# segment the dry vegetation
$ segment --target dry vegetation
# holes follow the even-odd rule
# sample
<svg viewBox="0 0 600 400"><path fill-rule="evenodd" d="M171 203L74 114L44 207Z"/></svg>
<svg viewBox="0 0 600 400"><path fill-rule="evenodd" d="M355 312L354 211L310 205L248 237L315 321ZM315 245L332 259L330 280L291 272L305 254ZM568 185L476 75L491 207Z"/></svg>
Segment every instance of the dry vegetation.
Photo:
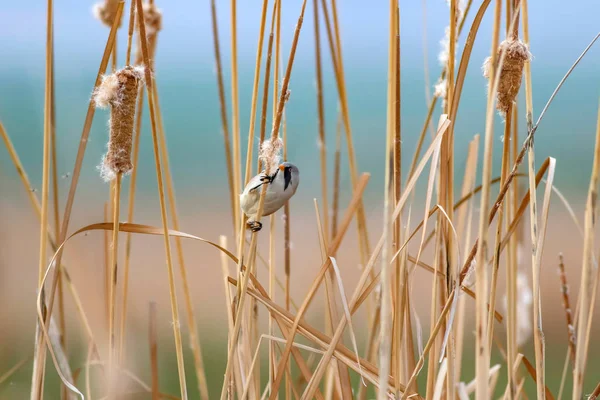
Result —
<svg viewBox="0 0 600 400"><path fill-rule="evenodd" d="M567 354L560 393L553 393L547 386L540 275L556 165L554 157L536 164L534 138L538 126L556 93L597 38L581 53L534 123L532 103L527 0L449 1L449 22L440 59L444 66L415 150L403 148L401 131L400 16L398 0L390 0L386 146L383 229L374 247L370 242L362 196L371 175L358 173L344 69L337 0L303 0L288 57L281 52L281 0L263 0L254 76L245 167L242 171L237 63L236 0L231 1L231 121L228 116L217 21L217 1L211 1L217 79L234 237L221 236L217 243L180 231L153 62L161 26L161 13L151 1L131 0L128 24L125 2L107 0L96 7L98 19L110 29L85 121L65 207L61 215L58 208L54 109L52 0L48 1L43 177L40 202L31 185L7 133L0 124L0 132L40 222L37 318L31 400L42 399L46 369L55 368L63 382L62 398L125 398L125 393L142 391L153 398L187 399L189 388L196 383L200 398L209 399L209 389L181 240L194 240L209 251L220 251L228 314L228 355L219 398L320 399L412 398L451 399L525 398L524 385L533 381L538 399L561 397L565 382L571 382L573 399L580 399L594 383L585 381L599 276L595 257L596 205L600 175L600 118L598 122L587 204L583 223L581 286L576 296L570 295L562 257L560 261L560 282L566 320L564 347ZM319 152L322 198L314 203L322 263L305 297L293 299L290 293L290 207L285 205L284 277L274 273L275 220L272 215L260 233L248 233L237 195L256 172L273 169L280 157L287 161L285 110L298 39L315 39ZM156 304L150 304L148 339L151 357L151 382L144 383L125 364L128 295L131 243L137 235L162 235L164 240L180 392L172 395L161 392L158 380ZM102 175L111 182L110 206L105 210L107 221L120 221L115 230L112 222L101 222L82 227L69 226L95 106L111 107L110 140ZM61 251L72 237L94 230L105 230L108 333L93 332ZM485 133L470 142L464 176L455 175L454 126L467 70L477 71L479 61L469 57L485 13L494 15L492 45L485 69L488 85ZM134 206L142 112L150 116L162 224L161 228L134 223ZM340 109L334 159L327 160L321 61L326 47L332 61ZM356 287L346 287L335 256L354 220L357 228L359 262L363 267ZM73 340L75 333L65 332L65 301L72 301L84 327L88 350L84 365L70 365L66 338ZM428 271L432 282L429 334L423 336L420 327L426 316L415 313L411 279L416 268ZM342 132L345 137L353 196L348 204L339 204ZM322 326L311 325L305 317L317 292L324 292L325 321ZM351 318L361 307L365 309L368 336L360 351ZM496 179L491 168L494 136L504 134L501 172ZM425 215L410 214L418 180L426 182ZM186 382L182 327L189 334L195 380ZM123 69L118 69L115 38L119 29L129 37ZM471 330L465 312L467 301L475 303L475 359L467 338ZM130 186L127 212L121 212L121 184L128 178ZM257 117L261 144L258 167L252 166ZM180 321L176 285L178 278L183 286L185 318ZM32 358L28 356L0 377L0 385ZM517 114L516 94L525 90L525 113ZM493 132L498 109L503 118L504 132ZM517 133L518 116L527 120L527 135ZM303 20L315 18L314 33L303 31ZM533 334L534 352L523 351L523 342ZM438 122L430 120L439 101L444 111ZM501 304L498 280L505 275L506 293ZM269 255L260 255L257 241L269 242ZM260 262L267 264L270 273L256 279ZM259 324L258 312L268 314L268 329ZM120 232L126 234L125 249L117 246ZM467 31L468 35L459 53L456 42ZM402 159L412 160L409 171L402 171ZM496 386L500 373L505 375L506 387ZM108 346L98 344L97 336L108 337ZM491 364L492 352L502 355L498 363ZM528 182L527 187L516 185L518 175ZM408 244L418 244L416 253L408 254ZM273 298L278 285L286 297ZM525 246L532 248L531 260L523 254ZM530 267L533 279L530 285L525 273ZM541 197L536 190L543 180L545 184ZM116 262L124 251L124 268ZM472 14L472 25L465 24L467 14ZM491 185L500 187L496 199ZM600 394L600 383L590 398ZM169 236L174 237L175 259ZM267 110L270 95L274 110ZM89 371L99 364L99 374ZM477 157L482 143L484 157ZM272 118L270 135L265 129ZM475 183L480 169L481 185Z"/></svg>

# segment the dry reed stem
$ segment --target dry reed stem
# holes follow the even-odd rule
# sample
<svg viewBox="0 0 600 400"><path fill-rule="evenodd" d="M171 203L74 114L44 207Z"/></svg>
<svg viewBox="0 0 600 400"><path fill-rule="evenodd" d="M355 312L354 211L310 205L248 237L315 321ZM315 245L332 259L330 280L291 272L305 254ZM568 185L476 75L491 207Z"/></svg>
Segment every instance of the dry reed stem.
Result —
<svg viewBox="0 0 600 400"><path fill-rule="evenodd" d="M489 222L487 217L489 205L490 184L492 169L493 129L493 115L491 111L497 86L496 71L496 56L495 51L498 42L501 7L501 0L496 0L496 4L494 16L494 25L492 39L492 54L490 75L493 79L489 87L487 104L483 170L482 175L483 187L480 202L480 211L478 229L477 259L475 270L477 299L476 316L476 380L477 384L476 393L476 400L483 400L487 398L489 389L488 372L490 360L490 352L487 343L487 333L489 328L487 322L488 273L485 263L487 256L487 232L489 228ZM501 60L498 65L502 64Z"/></svg>
<svg viewBox="0 0 600 400"><path fill-rule="evenodd" d="M259 143L263 143L265 139L267 117L266 119L268 105L271 64L273 48L274 28L277 12L278 14L278 1L275 1L273 5L272 15L267 49L267 53L264 77L263 93L261 109L261 118L260 122ZM259 157L257 165L257 174L263 170L262 159ZM277 89L275 85L275 94ZM275 71L278 67L276 64Z"/></svg>
<svg viewBox="0 0 600 400"><path fill-rule="evenodd" d="M335 73L336 83L341 108L348 151L348 158L350 170L351 181L352 187L356 186L358 177L355 151L353 143L349 112L341 52L341 45L335 0L332 0L332 5L333 23L335 31L335 38L333 35L329 15L326 4L326 0L321 0L323 11L324 19L326 23L327 33L330 51ZM364 211L364 207L361 201L358 214L357 227L360 240L359 241L360 260L362 265L366 263L370 252L370 248L366 226L366 217Z"/></svg>
<svg viewBox="0 0 600 400"><path fill-rule="evenodd" d="M128 196L128 201L127 222L133 222L134 211L139 159L139 153L141 133L144 93L143 88L139 88L136 110L132 162L133 167L131 175ZM125 255L123 277L123 290L121 312L120 332L119 339L119 362L121 363L125 355L125 336L128 305L129 285L130 260L131 254L131 234L127 233L125 241ZM108 243L108 238L106 238L106 243Z"/></svg>
<svg viewBox="0 0 600 400"><path fill-rule="evenodd" d="M110 288L111 284L110 277L110 273L111 269L110 264L110 232L105 231L103 235L103 251L104 261L103 265L104 271L104 292L105 318L106 318L105 323L106 329L108 332L109 318L109 313L110 305L109 301L110 295ZM105 222L111 222L110 215L110 206L108 201L105 201L103 205L103 214ZM109 192L109 200L113 197L112 194L112 188Z"/></svg>
<svg viewBox="0 0 600 400"><path fill-rule="evenodd" d="M224 291L226 303L226 311L228 327L228 346L231 342L231 334L233 330L234 323L232 309L233 311L233 302L228 280L229 275L229 271L227 255L225 251L221 251L221 268L224 286L225 291ZM234 384L234 381L239 383L239 385L235 385L238 390L238 397L241 397L242 392L241 391L242 385L240 377L240 371L236 368L234 371L234 375L230 382L228 382L228 388ZM222 249L227 249L227 237L222 234L219 238L219 244Z"/></svg>
<svg viewBox="0 0 600 400"><path fill-rule="evenodd" d="M135 204L135 193L137 181L137 164L138 166L142 110L144 94L144 90L138 90L138 98L135 117L135 124L133 144L133 159L132 163L133 169L131 176L129 191L128 213L127 220L132 222ZM118 355L119 353L119 362L122 362L124 355L125 329L127 317L129 286L130 256L131 252L131 235L127 233L125 245L125 261L123 277L123 291ZM162 15L152 2L144 5L142 12L145 21L153 26L150 33L148 32L146 38L148 42L150 56L152 64L150 67L154 71L154 57L157 40L157 34L161 27ZM130 59L132 37L135 24L135 1L132 1L130 16L129 33L127 53L127 63ZM135 64L139 66L143 64L141 49L141 37L139 37L136 55Z"/></svg>
<svg viewBox="0 0 600 400"><path fill-rule="evenodd" d="M504 219L504 202L499 208L496 224L492 269L492 278L490 288L489 302L491 306L488 315L488 345L490 353L493 346L492 339L494 334L493 317L493 313L496 307L496 301L497 283L499 271L500 257L500 250L502 235L502 231ZM512 103L507 110L504 131L500 186L503 186L508 172L508 167L510 160L510 151L512 119Z"/></svg>
<svg viewBox="0 0 600 400"><path fill-rule="evenodd" d="M545 341L542 326L542 318L540 286L541 280L541 262L546 232L551 193L551 189L554 177L555 167L555 159L551 158L548 170L548 181L547 181L541 217L541 228L537 229L537 208L535 200L534 165L533 144L530 149L530 161L529 165L530 187L533 186L530 190L530 194L532 198L531 205L532 239L537 240L532 244L533 308L534 342L535 349L537 380L536 379L538 399L546 399L545 368Z"/></svg>
<svg viewBox="0 0 600 400"><path fill-rule="evenodd" d="M559 267L558 271L561 285L561 292L563 304L563 308L565 312L566 320L568 345L569 351L568 351L571 362L574 367L575 363L576 345L575 327L573 319L573 313L570 305L569 292L569 287L566 275L563 256L562 253L559 253Z"/></svg>
<svg viewBox="0 0 600 400"><path fill-rule="evenodd" d="M506 263L506 276L507 320L507 361L509 365L517 361L517 357L518 347L516 338L517 326L517 272L518 268L517 247L520 239L515 235L511 235L509 241L508 257ZM511 121L512 127L510 139L512 146L513 159L509 158L508 162L512 164L516 155L516 149L518 138L517 128L518 124L517 112L518 108L516 104L512 109ZM508 207L507 219L505 221L505 229L508 230L513 219L517 211L519 194L517 185L511 189L512 199ZM507 399L511 400L515 398L517 386L517 377L515 369L511 369L507 368Z"/></svg>
<svg viewBox="0 0 600 400"><path fill-rule="evenodd" d="M324 225L325 238L330 238L329 233L329 208L327 190L327 165L325 121L325 116L323 96L323 83L321 61L321 54L319 22L318 0L313 0L313 8L315 47L315 60L316 82L317 107L318 125L318 144L321 167L321 182L322 202Z"/></svg>
<svg viewBox="0 0 600 400"><path fill-rule="evenodd" d="M269 241L269 257L268 261L269 267L269 272L268 295L274 302L275 296L275 290L274 286L275 276L275 216L271 214L270 218ZM275 377L276 360L275 349L275 342L269 342L269 359L268 386L271 387L272 382ZM274 317L269 313L269 324L268 329L269 335L274 336Z"/></svg>
<svg viewBox="0 0 600 400"><path fill-rule="evenodd" d="M389 1L389 12L388 65L387 111L386 147L385 156L383 227L383 244L381 260L381 290L380 303L381 323L379 333L379 340L378 359L380 387L377 396L378 400L387 398L388 384L386 377L391 374L390 365L392 357L392 339L393 335L391 277L390 265L390 250L394 239L392 229L395 221L390 219L391 209L390 200L394 199L394 182L393 178L394 154L394 144L396 120L399 116L395 114L396 110L394 103L396 99L396 53L398 49L396 44L397 26L398 21L396 16L397 4L394 0ZM338 61L341 61L341 54L338 54ZM338 52L341 44L338 40Z"/></svg>
<svg viewBox="0 0 600 400"><path fill-rule="evenodd" d="M451 230L454 219L453 213L454 193L454 125L451 124L443 140L441 151L440 170L440 202L442 206L448 212L448 220L443 219L441 214L438 215L441 231L443 250L447 253L445 259L440 258L441 268L445 268L447 277L445 287L441 285L440 306L444 303L446 293L452 289L458 266L457 244L454 239ZM454 80L457 34L457 24L460 12L457 8L457 0L450 0L449 29L449 51L446 69L447 83L447 97L445 113L447 114L454 95ZM455 355L453 341L454 343L453 331L450 327L447 331L449 336L447 349L437 349L437 353L446 353L449 359L447 366L447 376L446 397L451 400L455 400L455 388L456 380L454 371L455 367L454 362ZM447 322L452 323L452 315Z"/></svg>
<svg viewBox="0 0 600 400"><path fill-rule="evenodd" d="M150 302L149 307L148 337L149 343L151 375L151 380L152 400L159 400L158 362L158 353L157 330L157 310L155 302Z"/></svg>
<svg viewBox="0 0 600 400"><path fill-rule="evenodd" d="M252 168L254 143L256 112L258 96L260 75L261 64L266 20L268 0L263 0L261 16L259 28L259 33L257 46L252 93L248 140L248 144L246 158L246 162L245 177L243 183L244 185L248 183L252 176L251 174ZM274 12L271 24L271 33L273 29L274 17ZM274 5L274 9L275 11L276 3Z"/></svg>
<svg viewBox="0 0 600 400"><path fill-rule="evenodd" d="M274 28L275 21L278 10L278 1L274 1L267 51L267 55L264 76L264 82L262 103L260 127L260 139L259 143L263 142L265 138L266 128L266 120L269 92L269 83L270 79L272 54L273 50ZM270 215L269 238L269 256L268 260L269 280L269 296L273 299L275 294L274 283L276 278L275 273L275 215ZM276 362L275 347L275 342L269 342L268 385L269 389L274 378ZM269 314L269 325L268 329L269 335L274 336L273 316ZM262 169L262 163L259 157L257 172L258 174Z"/></svg>
<svg viewBox="0 0 600 400"><path fill-rule="evenodd" d="M461 194L464 199L469 192L474 190L478 156L479 142L480 136L477 134L470 143L468 153ZM464 344L465 324L464 322L466 317L465 308L465 297L460 296L456 319L455 330L456 355L455 364L456 365L455 376L460 377L461 375ZM469 202L467 207L458 210L457 217L457 231L464 242L464 252L467 252L471 237L474 202Z"/></svg>
<svg viewBox="0 0 600 400"><path fill-rule="evenodd" d="M154 82L149 67L148 50L146 41L142 40L142 51L144 62L146 66L145 71L146 86L152 131L154 154L160 203L162 224L163 228L165 249L166 253L172 316L178 367L179 380L181 395L183 400L187 400L187 392L184 361L181 339L181 334L178 309L177 304L176 292L172 262L170 241L168 235L168 223L164 192L163 180L159 150L159 143L153 91ZM138 12L138 22L140 34L142 38L146 37L145 22L142 14ZM141 0L137 0L137 9L142 9L142 4Z"/></svg>
<svg viewBox="0 0 600 400"><path fill-rule="evenodd" d="M227 113L222 67L218 31L216 4L216 0L211 0L211 18L213 37L213 43L215 58L217 81L221 122L222 126L222 133L224 141L230 200L230 204L232 212L233 224L234 232L238 232L236 228L238 219L239 209L237 206L237 195L234 177L230 140L230 136Z"/></svg>
<svg viewBox="0 0 600 400"><path fill-rule="evenodd" d="M114 395L115 385L119 384L114 380L119 378L114 374L115 362L119 358L116 353L115 332L115 316L116 294L117 279L118 275L117 271L118 255L118 234L119 230L116 227L119 223L120 211L121 182L122 174L118 171L114 183L115 189L113 203L113 223L115 228L113 230L110 263L109 310L109 327L108 334L109 338L108 351L108 395L110 399Z"/></svg>
<svg viewBox="0 0 600 400"><path fill-rule="evenodd" d="M199 392L202 399L209 399L208 385L197 326L193 305L182 245L180 238L175 238L176 253L182 281L189 333L189 339L194 359L194 364L198 385ZM153 96L156 101L155 106L158 123L160 153L165 173L168 201L173 228L179 231L179 219L177 209L172 175L169 162L169 158L159 98L156 84L153 87Z"/></svg>
<svg viewBox="0 0 600 400"><path fill-rule="evenodd" d="M52 123L53 95L53 40L53 0L47 0L45 72L44 124L43 138L42 185L41 215L40 223L38 277L37 290L43 294L44 290L41 284L44 265L46 263L48 212L49 200L49 182L50 152ZM39 323L36 326L34 348L35 355L33 362L32 382L31 391L31 400L43 399L43 383L45 372L45 365L46 355L45 348L40 332Z"/></svg>
<svg viewBox="0 0 600 400"><path fill-rule="evenodd" d="M338 114L336 132L336 143L334 159L333 188L332 211L331 238L334 238L337 233L338 218L339 212L340 183L341 155L341 148L342 124L342 117L340 111Z"/></svg>
<svg viewBox="0 0 600 400"><path fill-rule="evenodd" d="M279 11L278 5L279 1L274 1L270 29L264 78L263 95L261 112L260 131L260 143L264 142L266 130L266 118L268 102L270 76L274 34L274 27L276 16ZM274 263L275 219L273 214L270 218L269 241L269 259L268 263L269 275L269 295L272 299L274 295L275 268ZM270 387L274 374L275 362L275 343L269 342L269 372L268 387ZM269 314L269 333L272 337L274 333L273 318ZM262 170L262 161L259 156L257 174ZM277 89L275 85L275 94Z"/></svg>
<svg viewBox="0 0 600 400"><path fill-rule="evenodd" d="M532 244L533 301L533 312L534 340L536 371L537 379L536 378L537 395L539 399L545 399L545 350L544 337L542 329L541 302L540 292L541 251L537 248L543 246L543 235L545 235L545 220L542 218L542 236L539 235L538 230L536 195L535 186L533 185L534 179L535 161L534 144L533 139L528 147L528 163L530 204L530 220ZM531 71L529 67L525 69L526 112L526 116L528 131L531 132L533 128L533 111L531 81ZM521 0L523 16L523 29L525 46L529 45L528 25L527 0ZM511 86L515 86L517 78L507 78ZM549 175L554 172L553 164L550 166ZM510 58L510 54L507 48L503 53L508 53ZM499 93L498 97L499 107L501 98ZM546 197L545 201L549 201L549 193ZM518 62L515 62L515 68L519 67ZM520 76L518 76L518 82L520 85Z"/></svg>
<svg viewBox="0 0 600 400"><path fill-rule="evenodd" d="M239 94L238 73L237 50L237 0L231 0L231 13L230 17L231 31L231 65L232 117L233 153L233 177L234 201L235 221L237 225L242 219L239 211L240 207L238 194L241 193L241 160L240 139L239 116ZM235 226L234 233L239 232L244 223Z"/></svg>
<svg viewBox="0 0 600 400"><path fill-rule="evenodd" d="M54 237L58 237L60 228L59 194L58 183L57 148L56 137L56 105L55 101L54 52L51 55L52 70L51 89L51 120L50 124L51 134L51 155L52 195L52 202L54 233ZM66 328L63 281L62 274L59 274L58 289L58 300L59 304L58 317L58 326L60 334L60 343L63 352L67 357L66 336ZM67 400L67 388L62 384L61 391L61 398ZM58 265L58 268L63 268L63 265Z"/></svg>
<svg viewBox="0 0 600 400"><path fill-rule="evenodd" d="M593 163L586 204L584 222L584 242L582 268L582 276L579 293L579 315L583 317L579 319L577 330L577 343L575 361L575 365L573 371L573 398L580 398L583 392L583 385L588 355L586 351L590 338L589 333L592 319L590 314L594 312L595 305L592 301L595 297L595 289L593 288L598 280L597 271L598 268L593 259L594 245L594 236L598 190L598 185L600 181L600 105L598 111L598 122L597 124Z"/></svg>

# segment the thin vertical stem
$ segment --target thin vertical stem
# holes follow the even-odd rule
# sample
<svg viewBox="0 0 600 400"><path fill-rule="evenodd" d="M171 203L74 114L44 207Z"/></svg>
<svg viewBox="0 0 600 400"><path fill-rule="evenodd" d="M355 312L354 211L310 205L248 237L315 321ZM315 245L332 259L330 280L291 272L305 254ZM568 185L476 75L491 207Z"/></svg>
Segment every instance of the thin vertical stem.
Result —
<svg viewBox="0 0 600 400"><path fill-rule="evenodd" d="M241 193L241 156L240 139L239 116L239 95L238 72L237 49L237 0L231 0L231 67L232 115L233 157L234 168L233 172L234 184L233 186L235 195L234 198L235 203L234 210L237 216L235 220L237 223L240 219L239 212L240 207L238 194ZM239 231L241 227L237 226L235 232Z"/></svg>
<svg viewBox="0 0 600 400"><path fill-rule="evenodd" d="M216 7L216 0L211 0L211 17L213 36L213 42L215 57L220 113L222 128L222 133L224 142L230 200L230 204L232 211L232 215L234 232L237 232L237 225L239 218L239 207L237 207L237 199L236 184L235 184L230 141L230 135L228 123L226 104L220 49Z"/></svg>
<svg viewBox="0 0 600 400"><path fill-rule="evenodd" d="M318 140L321 165L321 180L322 202L325 238L329 238L329 210L327 190L326 138L325 129L325 117L323 95L323 89L321 59L320 32L319 27L319 13L318 0L313 0L314 33L315 39L315 59L317 91L317 104L319 137Z"/></svg>
<svg viewBox="0 0 600 400"><path fill-rule="evenodd" d="M49 203L49 187L50 151L52 131L53 85L52 81L53 75L53 0L47 0L45 75L44 121L43 143L42 188L41 214L39 244L38 284L37 285L38 291L43 291L42 283L46 262L47 242L48 209ZM36 325L35 352L32 378L31 395L31 399L35 400L43 398L43 382L44 378L46 353L43 338L38 321Z"/></svg>
<svg viewBox="0 0 600 400"><path fill-rule="evenodd" d="M194 359L194 364L198 385L199 392L202 399L209 399L208 386L200 342L191 294L181 239L180 237L175 237L175 243L177 258L179 265L183 288L185 307L189 332L189 339ZM175 193L170 166L167 146L158 93L156 83L153 87L153 93L155 101L156 116L158 121L159 143L160 151L165 173L165 177L171 221L174 229L180 231L179 219L177 210Z"/></svg>
<svg viewBox="0 0 600 400"><path fill-rule="evenodd" d="M160 398L159 393L158 368L158 353L157 349L158 345L157 336L157 310L155 302L150 302L149 307L149 323L148 328L151 371L151 382L152 400L157 400Z"/></svg>
<svg viewBox="0 0 600 400"><path fill-rule="evenodd" d="M182 348L179 315L177 303L176 291L172 261L170 240L168 234L168 221L166 209L162 171L159 150L159 144L155 105L154 103L153 88L154 83L150 68L148 49L146 41L142 39L142 51L145 68L145 78L152 131L154 154L156 170L162 222L164 242L166 254L173 325L175 340L180 388L182 400L187 400L187 392L184 361ZM145 23L142 13L138 13L138 21L141 38L146 37ZM137 0L137 9L142 9L142 5L141 0Z"/></svg>
<svg viewBox="0 0 600 400"><path fill-rule="evenodd" d="M110 266L110 285L109 298L110 302L109 311L109 338L108 371L109 380L108 384L109 390L109 399L114 393L117 375L115 372L116 353L115 334L115 315L116 291L118 272L117 266L118 260L118 245L119 233L120 203L122 174L119 171L115 176L114 186L115 188L113 196L113 220L112 248Z"/></svg>

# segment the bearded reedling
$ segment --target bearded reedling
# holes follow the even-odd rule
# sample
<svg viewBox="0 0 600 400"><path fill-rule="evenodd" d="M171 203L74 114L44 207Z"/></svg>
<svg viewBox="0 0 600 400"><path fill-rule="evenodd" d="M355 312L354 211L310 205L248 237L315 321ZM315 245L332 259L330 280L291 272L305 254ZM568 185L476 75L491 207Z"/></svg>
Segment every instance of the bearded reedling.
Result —
<svg viewBox="0 0 600 400"><path fill-rule="evenodd" d="M295 193L299 184L299 170L294 164L287 162L283 162L275 171L273 175L268 175L264 172L255 176L249 181L240 197L240 205L242 210L248 218L247 225L253 232L257 232L261 230L262 224L256 220L261 190L257 190L265 184L268 185L265 196L264 205L262 216L267 216L272 214L279 210Z"/></svg>

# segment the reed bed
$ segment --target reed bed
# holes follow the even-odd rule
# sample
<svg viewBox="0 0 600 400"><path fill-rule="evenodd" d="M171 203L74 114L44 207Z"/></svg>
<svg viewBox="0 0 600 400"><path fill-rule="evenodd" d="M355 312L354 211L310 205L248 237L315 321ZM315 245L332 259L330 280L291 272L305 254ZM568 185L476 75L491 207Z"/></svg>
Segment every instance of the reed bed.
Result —
<svg viewBox="0 0 600 400"><path fill-rule="evenodd" d="M537 131L551 104L600 35L584 46L536 118L533 106L530 35L527 0L448 1L448 22L439 58L441 69L420 133L403 129L404 106L402 63L402 2L388 2L387 71L386 130L368 133L385 139L382 181L359 171L349 100L358 94L349 90L344 61L343 2L262 0L250 98L246 157L242 160L242 121L238 59L239 14L237 0L231 0L229 16L220 15L220 2L208 1L216 69L214 97L224 141L224 170L197 163L226 182L229 230L215 224L206 238L197 237L178 213L174 175L166 140L180 133L166 129L156 81L161 76L155 60L161 57L158 35L164 28L161 16L179 5L153 0L104 1L94 7L97 18L110 28L87 110L68 190L61 194L57 161L61 131L57 131L54 72L54 3L48 0L40 199L3 124L0 133L9 156L0 167L14 166L39 222L39 253L34 341L27 354L0 373L0 391L24 366L32 364L30 399L48 398L289 399L549 399L568 397L567 386L573 399L598 398L600 391L593 354L598 281L596 226L600 177L600 107L594 141L587 194L582 221L554 183L562 154L536 160L535 144L545 139ZM308 205L315 213L314 222L297 214L295 199L281 205L282 223L272 214L262 230L250 232L238 196L256 173L273 177L286 161L318 163L319 181L303 180L302 185L321 195ZM78 206L76 195L96 107L110 108L108 150L99 168L111 198L98 213L104 220L83 226L70 226L72 213ZM130 321L135 298L137 239L145 234L163 237L164 263L157 258L143 268L167 268L164 290L169 292L172 343L160 337L160 305L151 300L141 316L148 331L143 337ZM220 341L220 365L207 357L206 321L198 316L194 282L187 269L206 262L186 255L185 242L220 256L221 287L225 338ZM312 160L293 160L288 135L299 135L285 111L293 106L293 91L299 43L312 41L314 48L314 130L301 140L318 141ZM97 230L103 239L102 330L92 329L92 316L79 294L87 289L71 279L69 268L87 268L89 260L62 254L72 239ZM487 99L481 132L459 132L455 120L470 111L463 105L466 74L477 74L482 61L472 57L473 44L483 36L481 26L486 15L492 29L490 55L482 64L487 86L481 86L481 99ZM152 144L161 226L147 224L135 215L137 177L143 173L139 143ZM564 205L580 232L581 265L567 273L561 249L546 248L546 237L564 234L549 229L555 211ZM550 329L562 332L565 360L561 383L549 379L546 334ZM299 225L311 228L319 264L310 269L292 249ZM546 301L541 286L557 287L565 312L562 328L547 325L542 317ZM123 68L119 68L116 39L127 4L129 12ZM542 260L548 250L559 256L559 276L554 282ZM366 213L366 192L379 196L381 223ZM262 185L253 224L261 223L268 184ZM309 289L299 297L294 287L294 276L309 275ZM229 35L229 71L224 70L222 43L225 29ZM180 324L178 288L182 288L187 324ZM140 347L147 350L148 365L132 364ZM427 277L430 293L413 290L417 278ZM352 259L359 269L352 280L341 260ZM495 170L494 149L503 134L500 168ZM84 331L71 330L66 320L70 309ZM142 115L149 115L151 139L143 135ZM295 16L295 28L282 24L282 13ZM164 346L174 350L176 362L166 363ZM468 148L459 150L458 135L469 135ZM54 392L47 388L57 372L61 387ZM337 129L329 129L326 116L337 118ZM328 108L328 98L336 99L338 110ZM128 196L127 212L120 210L123 196ZM402 141L414 136L414 150ZM219 16L227 19L228 26L218 25ZM344 186L342 175L349 175L350 185ZM464 174L458 174L458 163L465 164ZM130 348L133 339L146 345ZM229 105L225 87L232 91ZM311 317L322 309L322 319ZM61 196L67 201L61 214ZM310 18L313 30L303 25ZM211 204L200 205L208 213Z"/></svg>

